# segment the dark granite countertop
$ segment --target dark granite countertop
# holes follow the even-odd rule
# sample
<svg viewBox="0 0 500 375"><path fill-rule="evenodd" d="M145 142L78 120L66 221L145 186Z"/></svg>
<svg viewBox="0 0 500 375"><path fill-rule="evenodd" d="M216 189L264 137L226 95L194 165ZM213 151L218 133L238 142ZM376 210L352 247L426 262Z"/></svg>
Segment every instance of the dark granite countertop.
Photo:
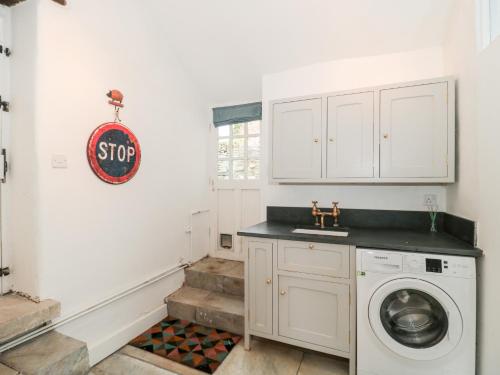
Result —
<svg viewBox="0 0 500 375"><path fill-rule="evenodd" d="M324 235L306 234L291 233L297 227L291 224L276 222L264 222L239 231L237 234L241 236L279 239L284 240L302 241L324 243L353 245L359 247L415 252L430 253L463 256L478 257L482 256L482 251L466 242L456 238L447 233L441 232L436 233L403 229L388 229L372 228L368 229L360 228L348 228L349 233L348 237L340 237Z"/></svg>

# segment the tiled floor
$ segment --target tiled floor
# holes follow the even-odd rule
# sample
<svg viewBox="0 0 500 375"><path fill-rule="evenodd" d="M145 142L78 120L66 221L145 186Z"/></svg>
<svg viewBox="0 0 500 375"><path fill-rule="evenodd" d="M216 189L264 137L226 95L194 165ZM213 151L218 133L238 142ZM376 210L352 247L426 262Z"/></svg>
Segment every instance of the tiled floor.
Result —
<svg viewBox="0 0 500 375"><path fill-rule="evenodd" d="M348 361L334 357L310 352L305 352L294 347L266 340L252 340L252 351L245 351L241 343L235 348L214 374L219 375L348 375ZM140 349L131 346L127 346L94 367L91 373L93 375L119 375L123 374L134 375L144 374L161 375L207 375L198 371Z"/></svg>

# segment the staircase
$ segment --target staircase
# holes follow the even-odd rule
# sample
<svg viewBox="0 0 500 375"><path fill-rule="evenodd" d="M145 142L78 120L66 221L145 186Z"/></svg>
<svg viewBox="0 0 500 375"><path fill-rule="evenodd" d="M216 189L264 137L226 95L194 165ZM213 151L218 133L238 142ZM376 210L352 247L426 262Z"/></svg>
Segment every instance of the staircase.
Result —
<svg viewBox="0 0 500 375"><path fill-rule="evenodd" d="M88 350L85 343L53 331L52 331L13 348L0 354L0 375L13 375L17 374L34 375L62 375L70 374L74 375L87 374L89 370ZM9 343L13 340L48 324L60 315L60 305L58 301L48 300L37 303L16 295L0 296L0 346Z"/></svg>
<svg viewBox="0 0 500 375"><path fill-rule="evenodd" d="M244 334L244 275L243 262L232 261L216 258L206 257L185 270L186 281L184 286L166 298L168 312L170 316L198 323L205 326L212 327L238 334Z"/></svg>

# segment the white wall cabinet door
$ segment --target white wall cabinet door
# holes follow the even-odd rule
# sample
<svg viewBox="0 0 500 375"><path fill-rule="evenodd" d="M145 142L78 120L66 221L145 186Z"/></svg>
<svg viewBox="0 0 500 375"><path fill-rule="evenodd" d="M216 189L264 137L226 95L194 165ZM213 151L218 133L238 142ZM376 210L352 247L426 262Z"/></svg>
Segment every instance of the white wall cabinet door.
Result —
<svg viewBox="0 0 500 375"><path fill-rule="evenodd" d="M273 329L272 321L273 319L273 300L272 296L273 290L273 244L264 242L254 241L249 241L249 300L250 308L249 315L250 329L256 331L267 334L273 334Z"/></svg>
<svg viewBox="0 0 500 375"><path fill-rule="evenodd" d="M309 99L298 101L274 104L273 109L272 148L272 173L274 179L314 179L321 178L322 170L322 99Z"/></svg>
<svg viewBox="0 0 500 375"><path fill-rule="evenodd" d="M334 96L328 97L327 128L327 178L350 177L374 177L374 92L360 93Z"/></svg>
<svg viewBox="0 0 500 375"><path fill-rule="evenodd" d="M349 335L350 319L349 314L350 310L349 285L279 275L279 297L278 301L279 327L279 335L285 337L303 341L342 351L349 352Z"/></svg>
<svg viewBox="0 0 500 375"><path fill-rule="evenodd" d="M442 82L415 86L381 90L380 125L380 178L432 178L447 177L448 173L448 107L447 98L448 82Z"/></svg>

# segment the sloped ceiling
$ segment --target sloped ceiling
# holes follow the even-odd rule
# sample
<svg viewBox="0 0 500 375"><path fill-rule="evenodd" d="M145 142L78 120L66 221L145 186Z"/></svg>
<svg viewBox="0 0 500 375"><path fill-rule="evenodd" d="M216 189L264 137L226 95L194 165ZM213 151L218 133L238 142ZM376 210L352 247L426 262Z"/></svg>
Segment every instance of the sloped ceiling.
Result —
<svg viewBox="0 0 500 375"><path fill-rule="evenodd" d="M162 24L165 40L173 49L200 86L215 104L235 102L259 98L261 89L261 75L269 73L329 60L399 52L441 45L444 39L447 21L454 0L209 0L158 0L148 3Z"/></svg>

